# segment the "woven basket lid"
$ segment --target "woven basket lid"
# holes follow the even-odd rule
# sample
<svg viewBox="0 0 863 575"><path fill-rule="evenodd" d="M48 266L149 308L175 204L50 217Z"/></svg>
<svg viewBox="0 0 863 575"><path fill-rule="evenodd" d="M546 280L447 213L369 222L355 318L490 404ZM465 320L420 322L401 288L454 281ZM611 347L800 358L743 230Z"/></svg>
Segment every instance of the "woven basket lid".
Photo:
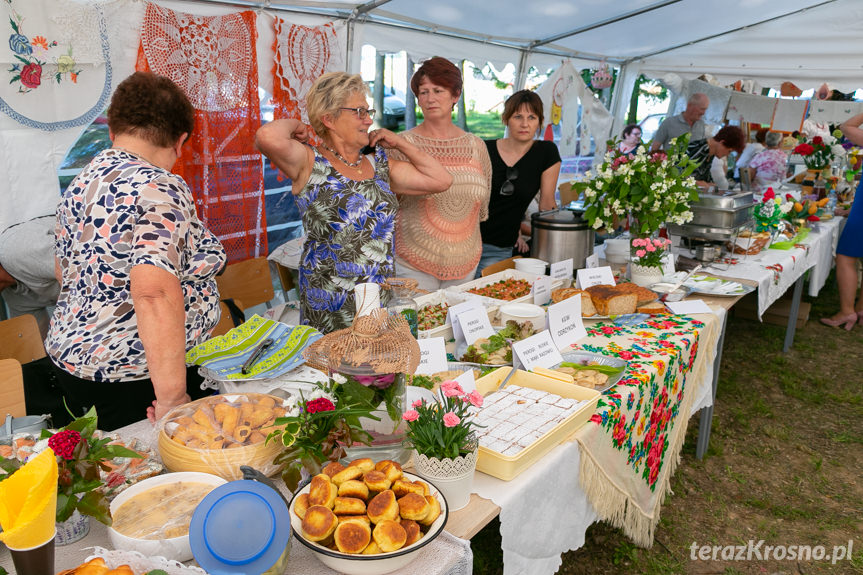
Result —
<svg viewBox="0 0 863 575"><path fill-rule="evenodd" d="M371 314L355 318L352 326L326 335L316 341L303 352L308 363L329 372L358 371L379 374L400 373L413 374L418 366L420 358L419 344L412 336L408 322L400 315L389 314L385 309L376 309Z"/></svg>

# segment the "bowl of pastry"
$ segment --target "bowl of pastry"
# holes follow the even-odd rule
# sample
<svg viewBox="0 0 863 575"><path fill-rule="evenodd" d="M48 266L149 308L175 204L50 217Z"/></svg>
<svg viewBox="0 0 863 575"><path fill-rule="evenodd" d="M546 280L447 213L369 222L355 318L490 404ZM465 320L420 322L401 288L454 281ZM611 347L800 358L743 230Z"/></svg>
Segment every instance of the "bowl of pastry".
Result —
<svg viewBox="0 0 863 575"><path fill-rule="evenodd" d="M177 561L187 561L193 558L189 540L189 525L195 509L200 502L209 492L227 481L222 478L208 473L192 472L180 472L161 475L143 480L131 486L118 495L109 505L113 523L108 529L109 537L114 548L138 552L146 556L158 556Z"/></svg>
<svg viewBox="0 0 863 575"><path fill-rule="evenodd" d="M291 402L268 394L246 393L209 396L178 407L167 414L158 435L158 447L163 462L169 471L195 471L215 474L228 480L242 479L241 465L248 465L269 475L279 470L272 462L281 449L278 442L266 442L267 435L275 429L275 420L289 413Z"/></svg>
<svg viewBox="0 0 863 575"><path fill-rule="evenodd" d="M296 492L290 504L292 528L299 542L309 548L320 561L333 570L349 575L377 575L391 572L409 565L442 532L448 517L447 501L435 486L413 474L404 473L398 463L388 460L376 462L366 458L355 460L346 466L335 462L328 465L305 486Z"/></svg>

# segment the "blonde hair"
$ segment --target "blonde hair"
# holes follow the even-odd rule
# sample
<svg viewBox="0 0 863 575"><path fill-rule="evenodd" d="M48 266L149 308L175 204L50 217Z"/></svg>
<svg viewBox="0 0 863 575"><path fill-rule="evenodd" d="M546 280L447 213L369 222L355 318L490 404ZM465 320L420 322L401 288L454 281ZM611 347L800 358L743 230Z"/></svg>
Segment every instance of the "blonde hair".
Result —
<svg viewBox="0 0 863 575"><path fill-rule="evenodd" d="M339 108L343 106L352 95L359 93L368 96L368 89L359 74L350 75L344 72L332 72L323 75L318 78L309 90L306 100L307 113L312 127L320 137L324 137L328 131L322 120L323 116L330 114L336 115L340 112Z"/></svg>

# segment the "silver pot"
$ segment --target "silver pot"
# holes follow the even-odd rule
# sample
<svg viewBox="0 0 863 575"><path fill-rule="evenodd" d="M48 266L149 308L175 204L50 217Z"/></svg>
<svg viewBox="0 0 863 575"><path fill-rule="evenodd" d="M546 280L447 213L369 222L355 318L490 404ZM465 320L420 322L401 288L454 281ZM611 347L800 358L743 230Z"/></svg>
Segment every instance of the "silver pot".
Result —
<svg viewBox="0 0 863 575"><path fill-rule="evenodd" d="M531 256L551 263L573 258L573 270L585 268L585 259L593 253L594 241L594 231L583 217L583 212L565 209L534 213L531 217L532 227L532 239Z"/></svg>

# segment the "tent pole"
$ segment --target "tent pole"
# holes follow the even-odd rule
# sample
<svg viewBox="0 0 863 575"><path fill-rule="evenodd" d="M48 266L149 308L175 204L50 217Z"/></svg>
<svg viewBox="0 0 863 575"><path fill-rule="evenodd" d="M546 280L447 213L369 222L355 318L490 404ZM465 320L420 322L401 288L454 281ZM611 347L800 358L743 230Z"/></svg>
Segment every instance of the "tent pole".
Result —
<svg viewBox="0 0 863 575"><path fill-rule="evenodd" d="M520 56L516 71L514 86L514 91L516 91L524 89L527 71L526 66L529 53L529 50L520 50Z"/></svg>
<svg viewBox="0 0 863 575"><path fill-rule="evenodd" d="M411 82L415 67L413 59L407 53L406 72L405 109L405 130L410 130L416 126L416 103L415 96L410 88Z"/></svg>

